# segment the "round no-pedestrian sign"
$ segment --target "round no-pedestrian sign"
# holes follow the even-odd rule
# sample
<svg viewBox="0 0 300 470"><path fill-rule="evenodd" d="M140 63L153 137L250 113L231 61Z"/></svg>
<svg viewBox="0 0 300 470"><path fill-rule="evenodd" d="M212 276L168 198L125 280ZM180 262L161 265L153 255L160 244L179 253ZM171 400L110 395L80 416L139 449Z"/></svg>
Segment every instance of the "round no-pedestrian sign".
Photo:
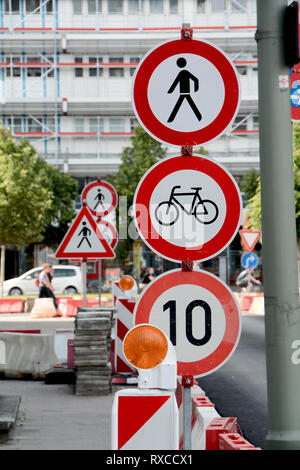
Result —
<svg viewBox="0 0 300 470"><path fill-rule="evenodd" d="M238 75L233 65L221 50L207 42L196 40L185 40L180 39L165 42L151 50L144 56L136 70L132 90L132 101L135 113L140 123L151 136L164 143L179 146L187 145L194 146L208 142L223 134L234 119L238 111L240 96Z"/></svg>

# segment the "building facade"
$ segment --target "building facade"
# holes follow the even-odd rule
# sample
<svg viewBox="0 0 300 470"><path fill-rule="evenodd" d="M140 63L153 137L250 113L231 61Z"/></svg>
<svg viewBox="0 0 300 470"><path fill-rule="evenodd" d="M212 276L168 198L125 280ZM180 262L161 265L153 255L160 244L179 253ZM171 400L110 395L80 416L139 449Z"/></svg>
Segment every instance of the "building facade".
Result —
<svg viewBox="0 0 300 470"><path fill-rule="evenodd" d="M211 157L224 164L236 177L240 177L246 169L259 167L258 146L258 108L256 43L254 37L256 26L256 0L0 0L0 40L1 44L0 77L0 107L2 124L9 127L17 138L28 137L41 156L63 171L68 171L83 184L88 180L117 171L123 147L129 144L129 139L137 122L131 106L131 88L134 71L141 57L151 48L163 41L179 37L182 23L188 23L193 29L194 38L209 41L222 49L234 62L240 76L242 98L239 113L231 129L224 136L204 146ZM167 151L173 155L177 148L170 147Z"/></svg>

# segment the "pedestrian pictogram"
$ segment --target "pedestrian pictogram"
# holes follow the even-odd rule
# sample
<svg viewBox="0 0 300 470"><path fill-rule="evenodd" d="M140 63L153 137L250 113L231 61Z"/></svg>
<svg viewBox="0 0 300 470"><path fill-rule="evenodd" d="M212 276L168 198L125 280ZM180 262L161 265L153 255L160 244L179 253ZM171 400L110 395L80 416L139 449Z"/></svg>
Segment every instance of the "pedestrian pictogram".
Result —
<svg viewBox="0 0 300 470"><path fill-rule="evenodd" d="M187 70L182 70L177 76L172 85L168 91L168 93L173 93L178 84L179 88L180 96L167 122L172 122L175 118L184 100L186 99L192 110L199 121L202 119L202 115L195 104L191 96L190 91L190 82L192 81L194 84L194 91L197 92L199 88L199 80L192 74ZM184 57L180 57L176 62L176 63L179 68L183 68L187 65L187 61Z"/></svg>
<svg viewBox="0 0 300 470"><path fill-rule="evenodd" d="M84 189L81 196L82 203L86 203L89 209L92 214L98 217L104 216L108 214L113 210L114 210L117 204L117 194L115 188L110 184L106 182L101 180L97 180L88 184Z"/></svg>
<svg viewBox="0 0 300 470"><path fill-rule="evenodd" d="M242 241L242 243L244 243L246 249L250 252L253 250L261 235L261 233L260 231L248 230L240 230L239 233L241 237Z"/></svg>
<svg viewBox="0 0 300 470"><path fill-rule="evenodd" d="M149 323L158 327L169 337L176 350L178 374L200 376L208 375L223 365L233 353L239 341L241 326L240 311L236 300L228 287L217 277L205 271L183 271L177 269L161 274L143 290L134 310L134 324Z"/></svg>
<svg viewBox="0 0 300 470"><path fill-rule="evenodd" d="M197 261L208 259L220 253L231 242L239 228L241 213L241 196L237 185L234 179L226 169L211 160L201 156L189 156L188 158L178 157L171 157L157 163L148 170L138 184L135 195L133 208L136 226L143 241L154 251L165 258L177 262L186 260Z"/></svg>
<svg viewBox="0 0 300 470"><path fill-rule="evenodd" d="M223 134L234 120L238 110L240 98L238 75L233 65L220 49L207 42L196 40L172 40L161 44L147 53L140 62L136 70L133 83L132 96L133 109L140 123L148 133L157 140L173 145L199 145L210 141Z"/></svg>
<svg viewBox="0 0 300 470"><path fill-rule="evenodd" d="M88 237L90 237L92 233L90 229L86 226L86 222L82 222L82 228L80 232L79 231L78 236L82 235L82 237L78 246L76 247L79 248L83 242L84 241L86 241L89 247L91 248L91 245L89 240Z"/></svg>
<svg viewBox="0 0 300 470"><path fill-rule="evenodd" d="M83 206L81 210L73 222L60 245L56 253L56 258L94 258L98 259L107 258L115 258L115 253L101 232L101 225L97 225L95 221L86 206Z"/></svg>

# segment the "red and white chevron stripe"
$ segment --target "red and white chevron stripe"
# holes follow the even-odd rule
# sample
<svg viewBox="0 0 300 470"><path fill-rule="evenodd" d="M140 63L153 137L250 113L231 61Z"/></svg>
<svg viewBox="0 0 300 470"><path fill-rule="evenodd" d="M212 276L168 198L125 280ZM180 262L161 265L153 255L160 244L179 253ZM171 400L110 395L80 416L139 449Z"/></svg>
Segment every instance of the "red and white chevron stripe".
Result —
<svg viewBox="0 0 300 470"><path fill-rule="evenodd" d="M121 298L118 298L116 303L117 309L117 315L116 319L114 337L115 335L115 373L136 373L136 369L130 366L125 359L123 352L123 340L126 334L133 326L133 314L135 305L135 301L130 300Z"/></svg>

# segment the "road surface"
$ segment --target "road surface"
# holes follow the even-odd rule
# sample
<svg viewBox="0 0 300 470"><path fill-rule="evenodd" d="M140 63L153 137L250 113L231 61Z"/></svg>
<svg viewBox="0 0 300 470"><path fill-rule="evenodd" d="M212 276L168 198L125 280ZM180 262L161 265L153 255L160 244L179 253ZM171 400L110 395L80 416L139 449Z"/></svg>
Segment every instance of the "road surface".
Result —
<svg viewBox="0 0 300 470"><path fill-rule="evenodd" d="M264 441L268 430L267 415L267 399L265 353L264 320L264 316L246 315L242 315L242 332L239 344L233 355L225 365L217 371L210 375L198 379L199 386L206 392L206 394L215 405L218 412L221 416L228 417L237 417L238 424L241 427L244 438L254 445L263 449L265 445Z"/></svg>

